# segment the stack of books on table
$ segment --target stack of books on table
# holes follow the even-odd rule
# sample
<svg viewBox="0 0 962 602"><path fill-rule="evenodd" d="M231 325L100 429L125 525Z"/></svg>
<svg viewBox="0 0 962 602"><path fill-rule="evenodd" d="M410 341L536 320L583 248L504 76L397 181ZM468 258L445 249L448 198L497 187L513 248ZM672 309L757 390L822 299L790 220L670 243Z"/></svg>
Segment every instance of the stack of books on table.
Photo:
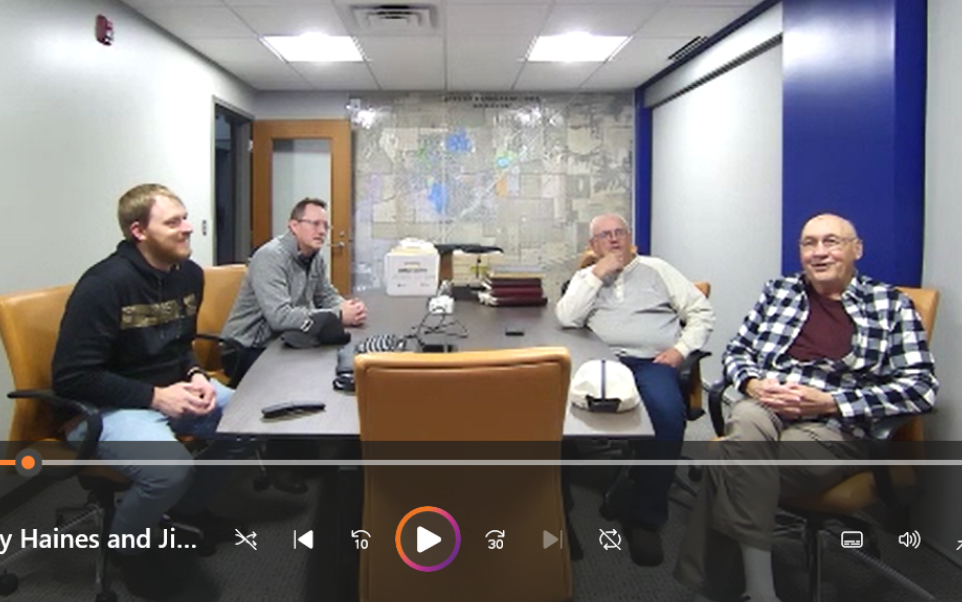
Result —
<svg viewBox="0 0 962 602"><path fill-rule="evenodd" d="M481 288L489 270L493 267L499 265L503 259L503 254L499 251L490 251L479 253L472 253L457 249L452 252L452 270L451 281L454 286L469 286L477 289Z"/></svg>
<svg viewBox="0 0 962 602"><path fill-rule="evenodd" d="M479 293L479 299L482 303L495 306L543 306L547 304L547 299L544 295L542 284L544 272L540 267L530 266L521 266L499 265L490 267L487 275L482 282L484 290Z"/></svg>

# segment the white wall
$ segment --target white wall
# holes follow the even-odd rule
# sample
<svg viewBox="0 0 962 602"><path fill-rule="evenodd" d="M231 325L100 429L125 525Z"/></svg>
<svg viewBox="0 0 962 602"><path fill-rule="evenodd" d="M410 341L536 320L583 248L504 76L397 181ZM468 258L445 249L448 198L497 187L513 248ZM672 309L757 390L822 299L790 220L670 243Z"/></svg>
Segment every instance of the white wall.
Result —
<svg viewBox="0 0 962 602"><path fill-rule="evenodd" d="M714 357L703 363L703 379L714 380L720 377L720 354L758 297L765 281L781 274L782 135L782 46L777 46L701 86L653 110L652 253L667 260L693 280L707 280L713 285L710 299L717 315L716 327L707 347Z"/></svg>
<svg viewBox="0 0 962 602"><path fill-rule="evenodd" d="M213 97L252 113L253 91L146 22L121 3L107 0L4 0L0 5L0 119L3 135L0 151L0 293L76 281L82 271L111 252L121 236L115 218L117 200L124 191L139 183L158 182L168 185L184 199L195 227L194 258L202 264L212 263L213 239L200 233L202 220L211 221L213 213ZM107 48L94 39L95 16L102 13L114 22L115 43ZM13 388L5 358L0 355L0 393ZM0 402L0 431L7 433L11 405Z"/></svg>
<svg viewBox="0 0 962 602"><path fill-rule="evenodd" d="M962 140L958 135L962 128L962 79L956 65L962 53L962 39L957 33L962 26L962 3L957 0L928 0L928 72L926 140L926 204L923 285L939 288L941 296L932 347L935 354L941 387L938 397L938 414L926 422L926 435L930 440L962 441L962 409L959 404L962 393L962 372L956 368L962 353L962 269L960 261L959 230L962 225L962 169ZM957 511L962 505L962 468L929 469L925 474L926 493L917 513L924 540L942 550L953 561L962 564L962 556L956 549L962 536L962 515Z"/></svg>
<svg viewBox="0 0 962 602"><path fill-rule="evenodd" d="M342 119L350 117L347 107L350 101L350 94L341 92L265 92L257 95L255 107L256 118L260 120L281 119Z"/></svg>

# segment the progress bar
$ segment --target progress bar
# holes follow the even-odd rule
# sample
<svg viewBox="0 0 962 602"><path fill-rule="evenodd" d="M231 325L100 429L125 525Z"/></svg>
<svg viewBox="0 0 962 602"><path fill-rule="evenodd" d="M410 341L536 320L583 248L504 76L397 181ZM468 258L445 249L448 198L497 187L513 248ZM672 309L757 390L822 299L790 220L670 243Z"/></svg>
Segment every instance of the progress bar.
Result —
<svg viewBox="0 0 962 602"><path fill-rule="evenodd" d="M698 467L711 466L928 466L962 466L962 459L942 460L760 460L693 460L689 459L667 460L524 460L490 460L456 459L426 460L420 459L402 460L349 459L339 460L187 460L133 460L125 461L92 459L84 460L52 459L43 461L43 465L58 466L100 466L149 465L242 466L463 466L694 466ZM14 461L3 461L10 466Z"/></svg>

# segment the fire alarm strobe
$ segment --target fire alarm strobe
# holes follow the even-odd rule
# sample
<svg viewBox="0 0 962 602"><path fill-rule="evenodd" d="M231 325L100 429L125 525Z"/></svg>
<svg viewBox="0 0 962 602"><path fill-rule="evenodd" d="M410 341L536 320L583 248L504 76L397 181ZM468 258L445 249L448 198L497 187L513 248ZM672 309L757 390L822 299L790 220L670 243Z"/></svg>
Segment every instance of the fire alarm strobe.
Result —
<svg viewBox="0 0 962 602"><path fill-rule="evenodd" d="M96 39L103 45L111 45L114 38L114 34L113 25L111 21L103 15L97 15L95 26Z"/></svg>

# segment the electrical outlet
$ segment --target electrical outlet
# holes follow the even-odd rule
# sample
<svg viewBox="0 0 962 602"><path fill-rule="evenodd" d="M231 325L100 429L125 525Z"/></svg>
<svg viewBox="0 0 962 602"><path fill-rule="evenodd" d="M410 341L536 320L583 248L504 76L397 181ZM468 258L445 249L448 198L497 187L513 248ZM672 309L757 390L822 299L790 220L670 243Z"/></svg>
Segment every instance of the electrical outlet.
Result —
<svg viewBox="0 0 962 602"><path fill-rule="evenodd" d="M203 236L206 236L208 231L208 222L205 218L201 223L201 231Z"/></svg>

